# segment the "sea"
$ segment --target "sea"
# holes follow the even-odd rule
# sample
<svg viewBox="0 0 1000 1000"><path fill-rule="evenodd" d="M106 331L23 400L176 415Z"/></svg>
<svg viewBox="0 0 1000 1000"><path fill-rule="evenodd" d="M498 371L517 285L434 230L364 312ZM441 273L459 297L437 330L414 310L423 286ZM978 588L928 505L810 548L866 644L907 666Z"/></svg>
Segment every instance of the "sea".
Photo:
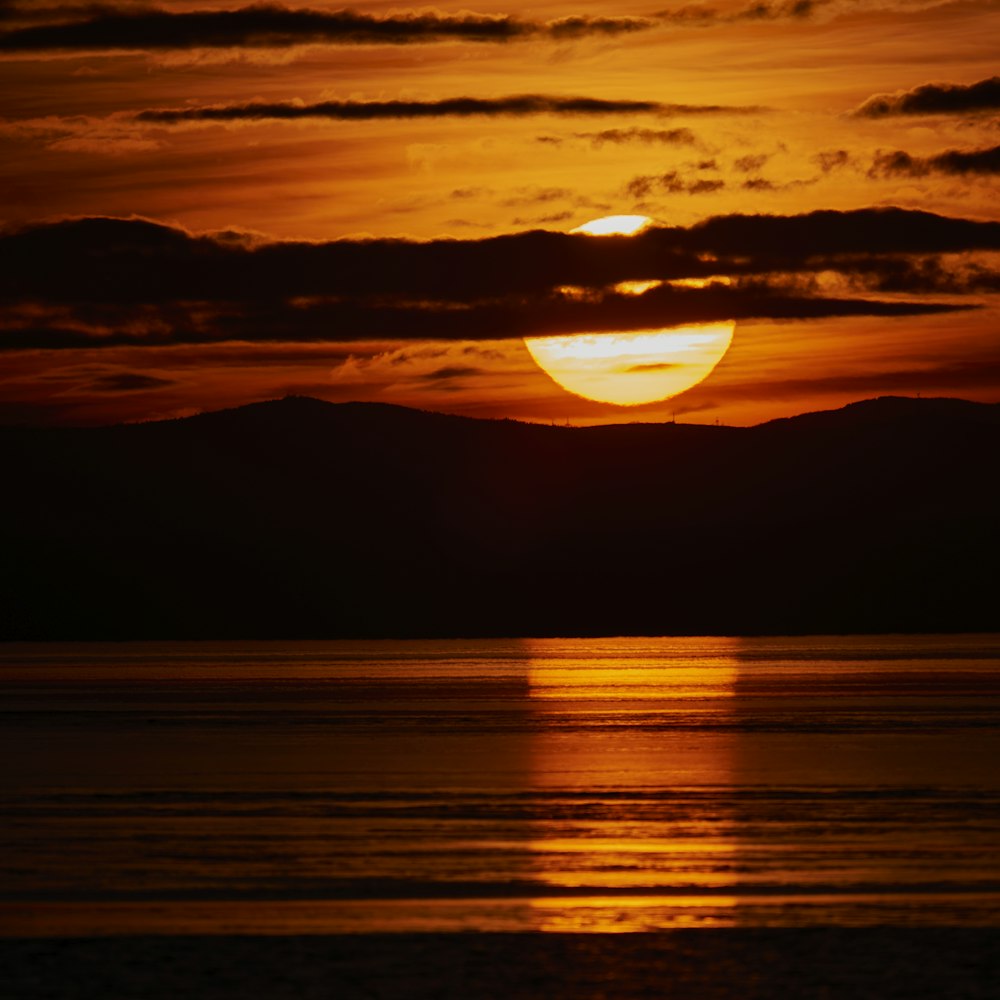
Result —
<svg viewBox="0 0 1000 1000"><path fill-rule="evenodd" d="M747 927L999 927L1000 908L1000 635L882 637L513 639L428 641L9 644L1 646L3 797L0 806L0 936L62 938L128 935L362 935L454 931L611 933Z"/></svg>

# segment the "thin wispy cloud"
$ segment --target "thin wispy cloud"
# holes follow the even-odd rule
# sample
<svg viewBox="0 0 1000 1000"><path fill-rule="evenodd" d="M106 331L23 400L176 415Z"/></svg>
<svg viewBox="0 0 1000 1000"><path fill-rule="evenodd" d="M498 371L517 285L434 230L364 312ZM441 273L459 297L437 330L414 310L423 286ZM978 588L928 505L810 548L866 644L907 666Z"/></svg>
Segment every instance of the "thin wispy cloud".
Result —
<svg viewBox="0 0 1000 1000"><path fill-rule="evenodd" d="M737 9L693 3L660 12L658 16L672 25L687 26L705 26L743 22L757 22L787 20L807 20L824 8L832 6L834 0L783 0L783 2L769 3L764 0L757 0Z"/></svg>
<svg viewBox="0 0 1000 1000"><path fill-rule="evenodd" d="M714 193L726 187L724 180L715 178L686 178L679 170L670 170L660 174L636 176L625 185L625 193L630 197L640 200L645 199L655 194L686 194L693 195Z"/></svg>
<svg viewBox="0 0 1000 1000"><path fill-rule="evenodd" d="M660 129L634 127L606 129L594 132L577 132L562 136L549 135L536 137L537 142L553 145L560 145L568 141L585 141L598 148L606 144L617 146L632 143L638 143L648 145L667 145L690 146L698 145L698 140L694 132L686 128Z"/></svg>
<svg viewBox="0 0 1000 1000"><path fill-rule="evenodd" d="M836 170L842 169L850 164L852 160L851 154L847 150L841 149L825 150L815 154L813 160L824 174L828 174Z"/></svg>
<svg viewBox="0 0 1000 1000"><path fill-rule="evenodd" d="M237 126L274 122L321 121L337 122L464 118L525 118L533 116L585 117L620 116L741 115L764 110L753 106L681 105L656 101L539 94L521 94L496 97L463 96L433 100L331 100L309 103L300 100L247 102L175 108L151 108L136 112L113 112L104 116L52 115L38 118L0 119L0 135L37 143L53 151L116 155L146 152L160 148L161 137L151 135L151 129L184 126ZM588 142L595 147L634 143L698 147L700 141L690 129L633 127L536 137L537 142L558 146L569 140Z"/></svg>
<svg viewBox="0 0 1000 1000"><path fill-rule="evenodd" d="M874 3L869 0L779 0L772 2L765 0L753 0L741 6L690 3L658 12L655 16L671 26L701 28L741 24L765 24L783 21L805 23L811 22L821 26L841 16L861 17L867 14L876 16L891 13L910 15L922 11L937 11L946 16L950 9L973 6L966 0L884 0ZM983 0L985 6L992 0Z"/></svg>

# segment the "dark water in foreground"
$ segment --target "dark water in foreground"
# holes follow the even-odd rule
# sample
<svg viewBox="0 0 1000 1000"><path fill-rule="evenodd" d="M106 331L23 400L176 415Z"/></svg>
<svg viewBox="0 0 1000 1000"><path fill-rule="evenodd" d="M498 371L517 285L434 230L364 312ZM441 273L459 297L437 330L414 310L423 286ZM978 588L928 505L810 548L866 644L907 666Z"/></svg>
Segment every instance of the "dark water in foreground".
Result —
<svg viewBox="0 0 1000 1000"><path fill-rule="evenodd" d="M762 639L646 639L0 647L6 792L0 812L0 935L379 933L389 931L644 931L696 927L915 926L998 927L1000 918L1000 636Z"/></svg>

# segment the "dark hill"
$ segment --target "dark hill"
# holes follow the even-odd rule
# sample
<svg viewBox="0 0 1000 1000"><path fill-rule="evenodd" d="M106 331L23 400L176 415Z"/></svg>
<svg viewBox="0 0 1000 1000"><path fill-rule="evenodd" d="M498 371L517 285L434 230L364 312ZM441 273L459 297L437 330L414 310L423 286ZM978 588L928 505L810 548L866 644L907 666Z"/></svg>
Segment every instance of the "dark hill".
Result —
<svg viewBox="0 0 1000 1000"><path fill-rule="evenodd" d="M949 400L881 399L750 428L650 424L579 429L469 419L372 404L332 404L292 397L176 421L95 429L2 430L0 444L6 486L2 492L0 633L5 638L297 637L998 630L1000 406Z"/></svg>

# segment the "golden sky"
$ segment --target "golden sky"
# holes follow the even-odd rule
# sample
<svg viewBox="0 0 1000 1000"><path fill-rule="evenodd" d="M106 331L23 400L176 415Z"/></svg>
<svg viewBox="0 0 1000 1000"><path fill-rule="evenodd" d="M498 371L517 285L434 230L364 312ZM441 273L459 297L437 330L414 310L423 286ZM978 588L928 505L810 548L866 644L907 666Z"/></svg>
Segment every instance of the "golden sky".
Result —
<svg viewBox="0 0 1000 1000"><path fill-rule="evenodd" d="M1000 401L998 314L1000 86L997 63L1000 4L991 0L820 0L612 5L591 2L407 8L395 3L251 5L213 0L92 5L0 2L0 421L90 423L174 416L298 392L332 400L376 400L470 415L581 423L668 419L745 424L889 393ZM645 329L736 320L731 349L703 383L666 401L624 408L575 397L538 369L522 337ZM611 214L646 214L653 224L635 237L593 237L569 232L589 220ZM640 294L621 292L626 281L660 281Z"/></svg>

